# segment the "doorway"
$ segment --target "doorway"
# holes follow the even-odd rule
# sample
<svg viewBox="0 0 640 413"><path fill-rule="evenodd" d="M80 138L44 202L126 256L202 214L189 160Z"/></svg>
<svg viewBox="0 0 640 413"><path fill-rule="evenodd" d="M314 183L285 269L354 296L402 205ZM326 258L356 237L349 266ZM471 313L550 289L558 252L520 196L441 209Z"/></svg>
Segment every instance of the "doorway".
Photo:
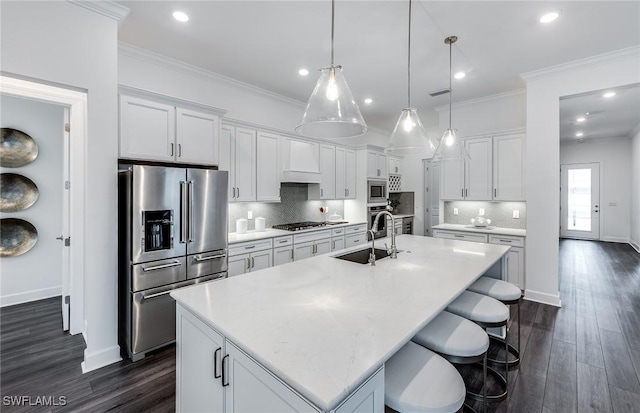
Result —
<svg viewBox="0 0 640 413"><path fill-rule="evenodd" d="M561 164L561 189L560 228L560 236L564 238L570 238L594 240L599 240L600 236L600 163L585 163L583 164Z"/></svg>
<svg viewBox="0 0 640 413"><path fill-rule="evenodd" d="M441 165L438 163L433 164L430 160L423 160L423 174L425 187L424 196L424 236L433 236L432 227L440 223L440 171Z"/></svg>
<svg viewBox="0 0 640 413"><path fill-rule="evenodd" d="M60 134L64 140L58 144L63 147L64 167L54 191L62 191L63 207L64 211L61 215L47 217L60 222L60 233L47 234L47 238L56 239L63 248L61 269L62 273L61 298L62 314L69 314L63 318L63 329L72 334L85 333L84 322L84 200L86 137L86 123L87 93L48 85L37 82L0 75L0 88L3 96L37 102L41 104L63 108L60 118L61 129Z"/></svg>

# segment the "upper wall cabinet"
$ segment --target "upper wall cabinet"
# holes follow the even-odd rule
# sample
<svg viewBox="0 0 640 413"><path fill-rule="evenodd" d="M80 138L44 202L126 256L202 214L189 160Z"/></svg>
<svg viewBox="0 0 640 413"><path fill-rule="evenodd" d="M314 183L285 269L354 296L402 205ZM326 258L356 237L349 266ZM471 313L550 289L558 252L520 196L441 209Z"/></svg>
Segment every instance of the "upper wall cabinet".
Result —
<svg viewBox="0 0 640 413"><path fill-rule="evenodd" d="M386 180L388 178L387 163L387 156L383 153L372 150L368 150L367 155L367 177L374 179L382 179Z"/></svg>
<svg viewBox="0 0 640 413"><path fill-rule="evenodd" d="M206 165L217 165L219 161L218 153L219 137L219 114L192 110L169 104L127 95L120 95L120 126L119 153L121 158L140 160L187 163Z"/></svg>
<svg viewBox="0 0 640 413"><path fill-rule="evenodd" d="M523 169L523 135L509 135L503 136L466 139L464 145L472 160L465 162L458 160L449 160L442 163L442 177L441 198L445 200L476 200L480 201L493 200L506 200L515 201L524 200Z"/></svg>
<svg viewBox="0 0 640 413"><path fill-rule="evenodd" d="M219 169L229 171L229 202L248 202L256 200L256 149L257 143L256 138L257 132L252 129L239 127L223 124L221 129L222 131L220 142L220 162Z"/></svg>
<svg viewBox="0 0 640 413"><path fill-rule="evenodd" d="M493 200L518 201L525 199L524 182L524 140L521 134L494 137L493 148L493 183L494 187Z"/></svg>
<svg viewBox="0 0 640 413"><path fill-rule="evenodd" d="M401 158L390 156L388 156L388 173L390 174L401 175L402 173Z"/></svg>
<svg viewBox="0 0 640 413"><path fill-rule="evenodd" d="M263 132L258 132L257 139L257 154L256 177L256 200L267 202L280 202L280 178L281 174L280 143L280 136L269 133Z"/></svg>
<svg viewBox="0 0 640 413"><path fill-rule="evenodd" d="M338 147L336 147L335 154L335 171L336 193L336 199L355 199L356 195L356 154L354 150Z"/></svg>
<svg viewBox="0 0 640 413"><path fill-rule="evenodd" d="M336 197L335 177L336 171L335 146L322 144L320 147L320 170L321 174L320 193L320 199L335 199Z"/></svg>

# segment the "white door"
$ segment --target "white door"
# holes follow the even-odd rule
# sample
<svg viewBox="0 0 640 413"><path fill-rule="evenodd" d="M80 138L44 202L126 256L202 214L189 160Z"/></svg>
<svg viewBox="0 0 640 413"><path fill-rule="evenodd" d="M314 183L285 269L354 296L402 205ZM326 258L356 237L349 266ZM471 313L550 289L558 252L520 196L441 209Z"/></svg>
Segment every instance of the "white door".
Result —
<svg viewBox="0 0 640 413"><path fill-rule="evenodd" d="M331 242L330 238L325 240L320 240L315 242L315 251L314 255L324 254L330 252L331 250Z"/></svg>
<svg viewBox="0 0 640 413"><path fill-rule="evenodd" d="M251 129L241 128L237 127L235 130L235 157L233 166L235 173L236 201L244 202L255 201L256 181L256 131Z"/></svg>
<svg viewBox="0 0 640 413"><path fill-rule="evenodd" d="M178 162L211 165L219 165L219 118L215 115L178 108L176 111L176 157Z"/></svg>
<svg viewBox="0 0 640 413"><path fill-rule="evenodd" d="M279 136L260 132L257 137L257 171L256 175L257 187L257 201L280 201L280 182L279 159Z"/></svg>
<svg viewBox="0 0 640 413"><path fill-rule="evenodd" d="M251 271L257 271L263 269L268 268L272 266L272 249L254 253L251 254Z"/></svg>
<svg viewBox="0 0 640 413"><path fill-rule="evenodd" d="M343 199L347 198L346 167L346 149L338 147L335 148L335 199Z"/></svg>
<svg viewBox="0 0 640 413"><path fill-rule="evenodd" d="M492 200L492 138L482 138L480 139L470 139L465 142L465 148L471 159L466 162L464 180L465 184L464 191L464 198L467 200Z"/></svg>
<svg viewBox="0 0 640 413"><path fill-rule="evenodd" d="M273 265L276 266L288 263L293 261L293 246L282 246L284 247L273 248L273 261L274 261Z"/></svg>
<svg viewBox="0 0 640 413"><path fill-rule="evenodd" d="M346 150L345 155L345 186L346 194L345 198L350 199L356 199L356 155L354 150Z"/></svg>
<svg viewBox="0 0 640 413"><path fill-rule="evenodd" d="M311 257L313 254L313 241L302 243L294 245L294 261L299 261L299 260Z"/></svg>
<svg viewBox="0 0 640 413"><path fill-rule="evenodd" d="M229 277L246 273L249 267L248 263L250 258L250 254L240 254L242 255L233 256L228 258L228 275Z"/></svg>
<svg viewBox="0 0 640 413"><path fill-rule="evenodd" d="M561 165L561 237L587 239L599 239L599 230L600 226L599 215L600 208L599 171L599 163L590 163L586 164L571 164Z"/></svg>
<svg viewBox="0 0 640 413"><path fill-rule="evenodd" d="M321 145L320 150L320 162L321 182L320 186L321 190L320 199L336 199L335 163L336 161L335 150L335 146L325 145Z"/></svg>

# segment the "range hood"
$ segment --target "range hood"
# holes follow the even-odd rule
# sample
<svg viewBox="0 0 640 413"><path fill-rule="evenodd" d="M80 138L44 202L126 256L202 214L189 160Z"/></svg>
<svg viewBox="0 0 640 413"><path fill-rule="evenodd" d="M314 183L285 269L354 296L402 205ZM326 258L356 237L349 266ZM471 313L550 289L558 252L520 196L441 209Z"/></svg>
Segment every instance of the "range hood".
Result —
<svg viewBox="0 0 640 413"><path fill-rule="evenodd" d="M286 137L283 141L283 146L282 150L284 162L284 168L282 172L281 182L286 183L296 183L319 184L321 181L321 175L319 167L319 146L317 143L298 140Z"/></svg>

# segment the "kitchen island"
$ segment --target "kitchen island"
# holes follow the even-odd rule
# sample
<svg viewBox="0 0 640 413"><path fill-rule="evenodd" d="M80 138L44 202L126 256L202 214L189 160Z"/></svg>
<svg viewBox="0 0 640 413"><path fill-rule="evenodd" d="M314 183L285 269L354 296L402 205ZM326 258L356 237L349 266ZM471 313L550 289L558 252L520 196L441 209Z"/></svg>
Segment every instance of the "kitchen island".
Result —
<svg viewBox="0 0 640 413"><path fill-rule="evenodd" d="M383 399L384 363L467 287L504 257L510 247L408 235L397 236L398 259L378 259L374 267L334 258L350 251L349 249L172 292L177 302L177 411L207 410L211 411L282 410L288 405L287 411L348 411L359 406L373 406L365 410L384 411ZM378 248L391 240L383 239L376 242Z"/></svg>

